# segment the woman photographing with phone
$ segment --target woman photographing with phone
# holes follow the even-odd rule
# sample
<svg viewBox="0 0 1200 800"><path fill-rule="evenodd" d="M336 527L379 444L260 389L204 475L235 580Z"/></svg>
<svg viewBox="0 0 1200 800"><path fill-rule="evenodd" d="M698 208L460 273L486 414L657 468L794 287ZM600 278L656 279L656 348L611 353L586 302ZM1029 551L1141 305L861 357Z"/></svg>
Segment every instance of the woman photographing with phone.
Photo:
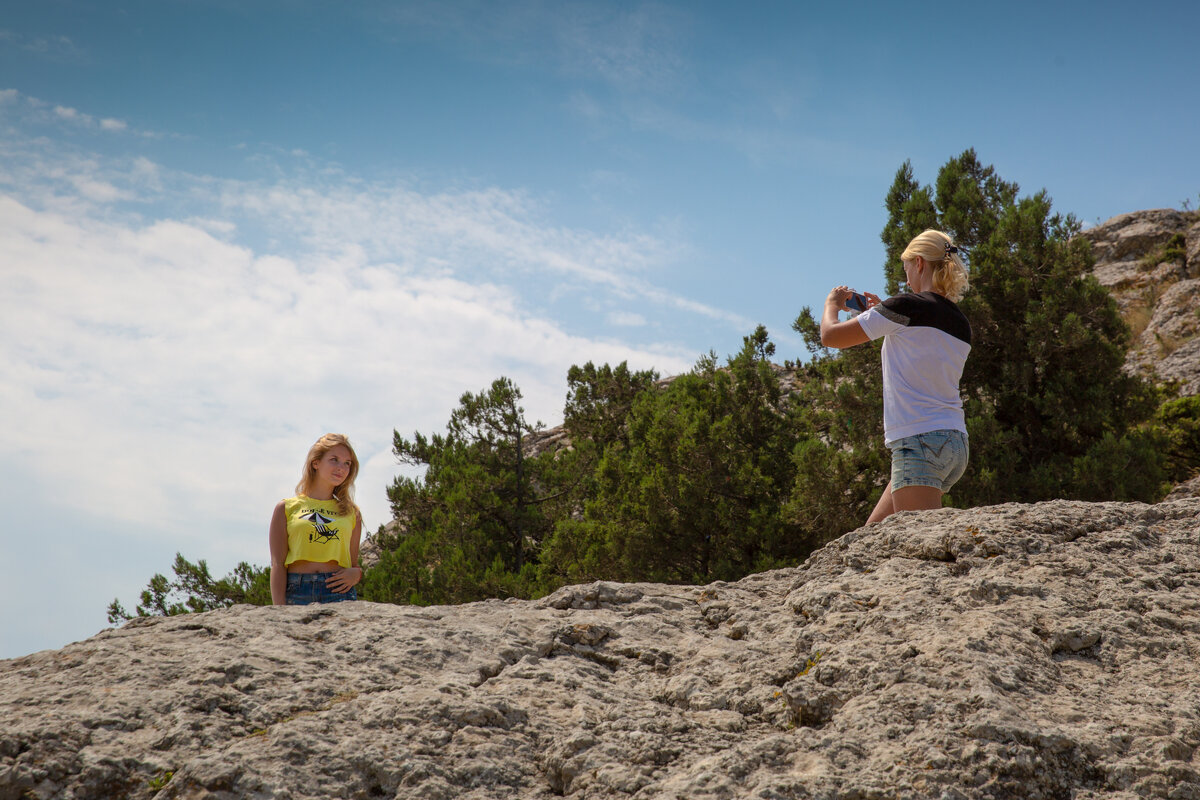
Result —
<svg viewBox="0 0 1200 800"><path fill-rule="evenodd" d="M279 502L274 510L269 529L271 564L270 583L273 604L304 605L357 599L356 585L362 580L363 571L359 565L359 548L362 524L361 514L352 499L354 482L358 471L358 461L348 440L344 435L331 433L323 436L310 448L302 478L296 489L297 495Z"/></svg>
<svg viewBox="0 0 1200 800"><path fill-rule="evenodd" d="M901 255L908 291L881 301L876 295L864 293L867 309L856 317L839 322L838 316L854 293L847 286L837 286L828 294L821 322L821 341L825 346L843 349L883 337L882 357L885 443L892 452L891 478L867 522L878 522L896 511L941 508L943 494L965 473L969 450L959 384L971 343L970 324L956 304L968 287L967 272L957 248L946 233L930 229L914 238Z"/></svg>

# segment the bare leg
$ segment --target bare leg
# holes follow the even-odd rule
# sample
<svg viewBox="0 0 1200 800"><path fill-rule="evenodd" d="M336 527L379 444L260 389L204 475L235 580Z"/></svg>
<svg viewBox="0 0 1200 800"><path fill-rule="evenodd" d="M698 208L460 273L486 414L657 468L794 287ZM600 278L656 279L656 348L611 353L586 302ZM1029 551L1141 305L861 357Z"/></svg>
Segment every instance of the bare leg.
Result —
<svg viewBox="0 0 1200 800"><path fill-rule="evenodd" d="M942 492L939 488L926 486L909 486L892 493L892 503L895 511L908 510L921 510L938 509L942 507Z"/></svg>
<svg viewBox="0 0 1200 800"><path fill-rule="evenodd" d="M891 484L890 481L885 488L874 509L868 518L867 523L877 522L881 521L892 514L896 510L893 506Z"/></svg>
<svg viewBox="0 0 1200 800"><path fill-rule="evenodd" d="M866 523L881 521L896 511L909 510L925 510L942 508L942 491L936 487L918 486L905 487L894 492L889 482Z"/></svg>

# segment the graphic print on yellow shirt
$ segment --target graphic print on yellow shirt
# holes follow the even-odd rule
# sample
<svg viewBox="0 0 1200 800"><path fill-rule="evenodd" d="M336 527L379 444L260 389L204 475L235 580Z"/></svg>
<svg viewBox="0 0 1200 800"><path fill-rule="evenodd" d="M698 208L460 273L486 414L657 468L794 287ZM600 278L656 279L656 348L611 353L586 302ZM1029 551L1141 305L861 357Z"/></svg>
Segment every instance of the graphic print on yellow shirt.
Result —
<svg viewBox="0 0 1200 800"><path fill-rule="evenodd" d="M339 514L337 500L316 500L302 495L284 500L288 539L288 553L285 565L301 560L319 562L336 561L342 568L351 566L349 544L358 517L353 509L346 515Z"/></svg>
<svg viewBox="0 0 1200 800"><path fill-rule="evenodd" d="M327 516L316 510L310 510L300 514L300 518L308 520L313 524L314 530L308 534L308 541L320 544L339 538L337 528L327 527L335 520L331 517Z"/></svg>

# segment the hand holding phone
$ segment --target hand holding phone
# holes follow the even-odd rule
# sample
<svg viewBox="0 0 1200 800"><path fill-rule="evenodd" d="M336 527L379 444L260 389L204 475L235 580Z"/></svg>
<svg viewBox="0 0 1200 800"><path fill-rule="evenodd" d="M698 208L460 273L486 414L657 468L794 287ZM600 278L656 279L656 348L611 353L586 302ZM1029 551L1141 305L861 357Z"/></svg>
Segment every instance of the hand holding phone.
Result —
<svg viewBox="0 0 1200 800"><path fill-rule="evenodd" d="M867 310L868 306L868 302L866 296L860 293L852 292L845 302L846 307L852 311L862 312Z"/></svg>

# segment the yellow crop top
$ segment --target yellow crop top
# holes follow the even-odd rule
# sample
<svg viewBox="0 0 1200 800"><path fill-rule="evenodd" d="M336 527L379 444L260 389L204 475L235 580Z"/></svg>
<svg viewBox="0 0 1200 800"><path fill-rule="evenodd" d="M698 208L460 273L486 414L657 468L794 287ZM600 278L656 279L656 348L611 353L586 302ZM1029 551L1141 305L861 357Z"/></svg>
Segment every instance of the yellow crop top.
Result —
<svg viewBox="0 0 1200 800"><path fill-rule="evenodd" d="M335 561L343 568L351 567L350 543L357 519L357 512L353 508L348 515L339 515L337 500L317 500L301 495L284 500L285 515L288 538L288 550L285 566L299 560L319 562Z"/></svg>

